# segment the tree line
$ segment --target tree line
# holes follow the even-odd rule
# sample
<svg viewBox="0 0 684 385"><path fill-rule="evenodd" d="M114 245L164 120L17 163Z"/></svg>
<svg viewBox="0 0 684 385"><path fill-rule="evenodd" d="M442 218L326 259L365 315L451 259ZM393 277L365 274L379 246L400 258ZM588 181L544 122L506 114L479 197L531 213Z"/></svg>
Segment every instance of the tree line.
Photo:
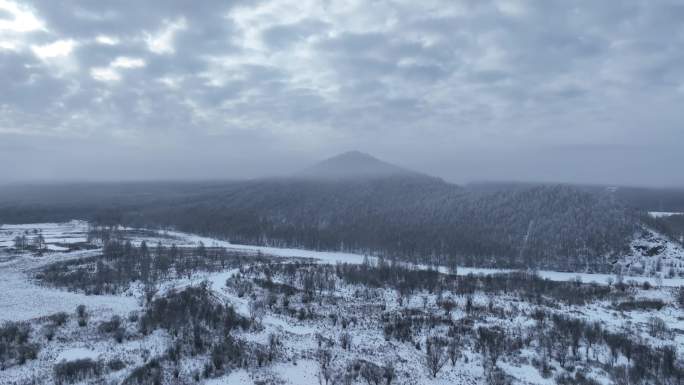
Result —
<svg viewBox="0 0 684 385"><path fill-rule="evenodd" d="M35 277L43 282L72 290L79 290L91 294L115 294L127 289L131 282L138 281L146 285L153 285L163 280L173 278L190 277L195 273L201 271L217 271L240 266L247 261L254 263L265 262L267 258L260 255L251 255L243 252L231 251L224 248L207 247L201 242L195 247L179 247L173 244L168 248L160 242L150 248L145 240L136 246L131 241L114 238L107 240L104 244L102 255L58 262L46 265Z"/></svg>

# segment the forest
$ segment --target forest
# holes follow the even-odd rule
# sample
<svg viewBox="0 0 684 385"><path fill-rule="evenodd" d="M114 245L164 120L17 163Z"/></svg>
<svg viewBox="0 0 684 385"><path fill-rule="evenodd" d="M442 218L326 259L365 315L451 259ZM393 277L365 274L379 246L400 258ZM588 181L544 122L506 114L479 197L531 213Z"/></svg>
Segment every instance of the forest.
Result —
<svg viewBox="0 0 684 385"><path fill-rule="evenodd" d="M624 252L639 223L638 213L620 201L608 190L592 191L566 185L532 186L486 191L468 189L420 174L410 174L339 181L296 178L282 178L235 182L143 184L121 184L109 189L101 185L85 186L76 194L65 194L62 186L51 187L55 194L17 189L0 195L0 218L7 223L15 223L83 219L100 226L128 226L178 230L216 237L238 243L326 250L348 251L429 264L552 269L570 271L611 272L614 256Z"/></svg>
<svg viewBox="0 0 684 385"><path fill-rule="evenodd" d="M129 242L114 238L105 242L101 256L74 259L48 264L36 274L36 279L45 284L96 295L105 294L119 294L133 282L138 281L150 287L164 280L175 278L188 278L198 272L221 271L239 266L247 261L258 263L266 263L271 259L260 255L253 255L242 252L228 251L224 248L208 247L201 243L195 248L180 248L173 244L168 248L160 243L150 248L144 240L138 247Z"/></svg>

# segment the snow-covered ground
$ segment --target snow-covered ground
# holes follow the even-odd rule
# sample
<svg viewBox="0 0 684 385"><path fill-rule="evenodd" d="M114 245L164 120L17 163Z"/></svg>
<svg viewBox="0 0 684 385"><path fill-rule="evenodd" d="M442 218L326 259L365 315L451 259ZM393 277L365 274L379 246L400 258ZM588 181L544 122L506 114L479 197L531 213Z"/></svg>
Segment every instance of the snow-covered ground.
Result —
<svg viewBox="0 0 684 385"><path fill-rule="evenodd" d="M144 339L120 344L112 344L108 341L92 337L98 335L96 325L117 315L125 319L131 312L140 310L140 299L133 296L88 295L42 286L32 279L37 270L48 264L60 261L95 256L101 253L100 249L84 250L72 249L66 246L86 243L87 239L88 224L80 220L64 223L46 223L19 225L0 225L0 305L0 323L8 321L28 321L34 326L33 339L40 341L45 340L41 335L45 329L45 317L62 311L72 316L65 326L59 327L51 343L43 345L36 360L29 360L26 364L12 367L0 372L0 384L15 384L33 380L37 383L51 383L54 363L88 358L105 361L117 358L135 362L142 350L159 352L166 347L166 336L154 334ZM13 250L14 238L22 235L27 237L29 243L40 234L45 239L46 248L41 255L28 251ZM73 315L78 305L85 305L88 316L88 326L79 328ZM136 361L142 363L141 358Z"/></svg>
<svg viewBox="0 0 684 385"><path fill-rule="evenodd" d="M154 244L160 241L167 246L174 242L178 246L192 247L197 246L201 241L205 246L218 247L222 247L231 250L248 252L281 257L289 257L310 258L315 259L324 263L362 263L364 259L363 255L351 253L326 251L319 251L290 248L280 248L276 247L235 244L224 240L176 231L164 231L160 233L160 237L141 237L135 243L139 244L142 240L146 240L148 244Z"/></svg>
<svg viewBox="0 0 684 385"><path fill-rule="evenodd" d="M33 272L42 266L58 261L99 255L100 250L78 250L67 252L52 243L70 244L86 242L88 224L79 220L65 223L46 223L19 225L1 225L0 230L0 244L13 246L13 238L26 233L29 238L42 234L46 239L48 250L39 257L30 252L11 252L12 257L0 263L0 321L21 321L61 312L73 312L78 305L82 304L95 310L97 314L120 313L126 314L130 311L139 308L138 300L132 297L116 296L94 296L57 290L39 285L31 279Z"/></svg>
<svg viewBox="0 0 684 385"><path fill-rule="evenodd" d="M15 236L25 234L32 236L43 233L49 249L43 256L34 256L29 253L25 253L16 258L0 263L0 320L25 320L60 311L71 311L80 304L99 309L107 309L118 312L134 309L138 306L138 300L132 297L110 296L87 296L83 294L64 292L39 286L29 280L28 273L43 265L61 260L97 255L101 250L94 250L66 252L57 246L60 250L49 250L55 243L65 244L85 242L89 225L82 221L72 221L65 223L48 223L13 225L1 225L0 230L0 245L11 245ZM159 237L141 236L133 240L138 244L144 240L151 245L160 241L168 245L174 243L180 246L193 247L202 242L207 246L223 247L227 249L283 257L296 257L309 258L325 263L362 263L366 257L359 254L235 244L223 240L175 231L160 232ZM647 249L662 246L664 250L658 256L646 258L642 255L636 253L626 257L628 265L625 273L630 274L638 264L657 263L658 257L665 266L684 267L684 248L668 241L656 233L650 237L634 240L632 247L641 246ZM616 281L616 276L609 274L581 273L548 271L537 271L541 277L556 281L566 281L578 279L586 283L605 284ZM624 276L625 281L647 282L655 286L679 287L684 285L684 277L669 277L664 273L647 276ZM504 269L493 269L460 267L456 273L460 275L475 274L491 274L509 271ZM215 286L223 282L229 275L224 274L216 277Z"/></svg>
<svg viewBox="0 0 684 385"><path fill-rule="evenodd" d="M164 353L170 337L159 330L148 336L136 335L134 323L127 323L130 334L135 336L118 345L98 334L96 325L117 315L125 319L131 312L140 311L142 301L140 288L129 290L127 295L88 295L41 286L31 278L38 269L52 262L98 255L101 249L73 250L67 246L86 242L88 226L85 222L75 221L61 224L0 225L0 294L0 321L31 321L39 331L45 321L40 318L59 312L73 313L78 305L85 305L90 315L88 327L77 327L74 318L40 352L38 358L0 373L0 384L20 383L28 378L50 377L53 363L91 357L104 362L119 358L125 360L129 369L108 374L111 383L119 383L128 370ZM646 276L625 276L624 281L648 282L659 288L648 290L634 290L634 298L663 300L667 306L657 311L618 311L611 301L598 302L583 306L558 305L555 310L600 323L609 330L634 330L655 346L671 342L684 347L684 321L680 308L675 305L674 288L684 285L684 278L677 276L670 278L664 274L666 268L680 268L684 260L684 249L652 231L648 236L636 239L632 244L632 254L623 258L626 275L640 270ZM317 348L316 334L336 337L342 332L341 325L331 326L328 319L302 321L288 315L269 312L263 317L263 330L242 333L239 337L246 341L265 344L272 333L282 336L286 358L266 368L236 370L222 377L200 381L208 385L221 384L252 385L276 378L274 383L292 385L311 385L320 384L318 363L313 355ZM473 351L464 352L458 364L433 379L427 375L422 361L424 353L408 344L384 340L377 318L360 319L351 331L354 336L354 352L336 351L339 360L367 359L379 362L392 361L408 382L418 384L482 384L482 358ZM165 231L155 236L145 232L131 232L135 244L145 241L152 247L157 242L185 247L196 247L202 241L206 246L273 256L310 258L325 264L345 263L360 264L367 257L359 254L233 244L223 240L174 231ZM221 301L234 306L238 313L249 317L250 297L238 297L225 283L240 270L232 268L220 272L200 273L188 278L174 279L161 283L158 297L172 288L178 289L207 280ZM518 384L552 385L553 377L545 377L530 362L534 357L530 351L530 358L517 361L502 360L497 365ZM357 297L359 288L342 285L334 294L341 303L318 304L326 311L338 311L344 316L360 315L354 311L368 304ZM606 284L617 279L615 275L545 271L539 271L539 276L556 281L578 280ZM472 297L475 303L485 307L489 300L495 305L529 314L535 305L501 296L494 298L479 294ZM41 255L13 250L14 237L24 235L31 239L42 233L48 249ZM647 336L648 323L653 316L659 317L676 333L667 341ZM438 310L436 294L410 295L405 306L419 309L427 304ZM378 301L388 312L398 310L397 295L393 290L377 289ZM512 317L506 327L525 329L535 327L530 318L518 315ZM458 275L507 272L502 269L458 268ZM464 298L454 298L459 307L450 317L463 317ZM651 274L658 263L663 267L658 274ZM606 378L596 374L606 384ZM422 304L421 296L428 298Z"/></svg>
<svg viewBox="0 0 684 385"><path fill-rule="evenodd" d="M650 216L654 218L658 218L667 217L675 215L680 215L684 214L684 213L680 212L666 212L652 211L648 213Z"/></svg>
<svg viewBox="0 0 684 385"><path fill-rule="evenodd" d="M175 231L164 232L167 242L179 242L178 245L189 246L196 246L201 242L208 246L223 247L227 249L239 251L258 252L268 255L284 257L291 257L310 258L325 263L347 263L358 264L363 263L366 256L360 254L273 247L236 244L221 240ZM537 273L544 278L555 281L566 281L578 279L585 283L595 283L605 285L610 281L614 282L617 278L612 274L562 272L541 270ZM623 278L627 281L632 281L640 283L648 282L652 285L660 285L674 287L684 285L684 277L669 278L664 274L659 275L655 274L651 276L627 276ZM656 240L667 245L667 252L664 257L682 262L684 268L684 249L656 234ZM477 274L493 274L512 271L505 269L477 268L460 267L456 270L458 275ZM634 240L634 245L641 245L645 240ZM152 238L148 240L154 242L161 240ZM446 268L441 270L446 272Z"/></svg>
<svg viewBox="0 0 684 385"><path fill-rule="evenodd" d="M0 225L0 248L13 246L15 237L24 235L30 243L36 239L38 235L42 235L47 246L53 250L65 250L65 248L54 244L72 244L86 242L88 225L87 222L74 220L69 222L61 223L46 223L24 224L4 224Z"/></svg>
<svg viewBox="0 0 684 385"><path fill-rule="evenodd" d="M29 280L25 271L13 269L17 266L0 266L0 321L21 321L61 312L73 313L78 305L82 304L93 310L94 314L126 314L133 310L139 309L139 300L133 297L104 295L97 296L93 295L89 296L81 293L74 293L40 286Z"/></svg>
<svg viewBox="0 0 684 385"><path fill-rule="evenodd" d="M64 361L72 361L84 359L98 359L98 353L94 350L88 348L82 347L76 347L78 348L66 349L60 352L56 359L57 362Z"/></svg>

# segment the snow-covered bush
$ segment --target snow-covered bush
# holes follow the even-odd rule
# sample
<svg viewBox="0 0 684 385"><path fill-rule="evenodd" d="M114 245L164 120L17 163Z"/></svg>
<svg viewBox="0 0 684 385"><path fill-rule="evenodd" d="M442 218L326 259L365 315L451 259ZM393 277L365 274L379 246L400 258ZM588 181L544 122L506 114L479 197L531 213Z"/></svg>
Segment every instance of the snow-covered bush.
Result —
<svg viewBox="0 0 684 385"><path fill-rule="evenodd" d="M57 385L66 384L70 384L83 381L89 378L97 376L102 372L102 366L100 363L88 358L71 361L64 361L56 364L53 369L55 382Z"/></svg>

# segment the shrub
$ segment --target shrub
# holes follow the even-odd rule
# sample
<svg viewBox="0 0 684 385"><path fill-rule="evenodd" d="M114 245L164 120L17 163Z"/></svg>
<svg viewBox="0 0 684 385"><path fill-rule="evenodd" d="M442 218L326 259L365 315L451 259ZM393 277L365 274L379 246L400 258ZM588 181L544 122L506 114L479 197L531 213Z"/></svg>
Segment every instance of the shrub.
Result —
<svg viewBox="0 0 684 385"><path fill-rule="evenodd" d="M73 361L69 361L61 362L55 365L53 370L54 372L55 384L60 385L65 383L72 384L70 383L80 382L92 377L100 375L101 371L101 365L89 358L87 359L81 359Z"/></svg>
<svg viewBox="0 0 684 385"><path fill-rule="evenodd" d="M111 317L110 321L106 321L101 323L98 328L100 332L105 333L112 333L119 329L121 326L121 318L115 315Z"/></svg>
<svg viewBox="0 0 684 385"><path fill-rule="evenodd" d="M132 311L131 313L130 311L128 318L129 322L137 322L139 319L139 315L137 311Z"/></svg>
<svg viewBox="0 0 684 385"><path fill-rule="evenodd" d="M86 306L82 304L80 305L78 305L76 309L76 313L79 318L85 318L87 314L86 311Z"/></svg>
<svg viewBox="0 0 684 385"><path fill-rule="evenodd" d="M240 366L242 362L246 357L245 356L246 347L241 341L235 340L231 335L226 335L221 343L214 345L211 352L211 358L214 368L218 371L222 371L225 367L230 365L235 366Z"/></svg>
<svg viewBox="0 0 684 385"><path fill-rule="evenodd" d="M159 360L155 359L144 365L134 369L128 377L123 382L124 385L161 385L163 382L163 369Z"/></svg>
<svg viewBox="0 0 684 385"><path fill-rule="evenodd" d="M43 327L42 332L42 333L48 341L52 341L54 337L56 332L56 328L54 325L50 324Z"/></svg>
<svg viewBox="0 0 684 385"><path fill-rule="evenodd" d="M125 334L125 330L122 326L122 322L120 317L115 315L109 320L111 321L106 321L101 323L98 328L101 333L105 334L109 334L113 335L115 340L119 343L123 341Z"/></svg>
<svg viewBox="0 0 684 385"><path fill-rule="evenodd" d="M640 300L637 300L622 302L617 305L617 309L623 311L646 310L659 310L665 307L665 303L661 300L657 299L654 300L650 299L644 299Z"/></svg>
<svg viewBox="0 0 684 385"><path fill-rule="evenodd" d="M118 371L126 367L126 365L122 360L118 359L110 360L107 364L108 369L111 371Z"/></svg>
<svg viewBox="0 0 684 385"><path fill-rule="evenodd" d="M65 312L60 312L53 314L48 317L49 321L53 323L53 325L58 326L63 326L67 321L69 317L69 315Z"/></svg>
<svg viewBox="0 0 684 385"><path fill-rule="evenodd" d="M39 350L39 345L30 342L30 337L32 330L31 326L27 323L23 322L5 322L0 328L0 370L16 364L21 365L28 360L35 359Z"/></svg>
<svg viewBox="0 0 684 385"><path fill-rule="evenodd" d="M566 373L561 374L555 378L557 384L560 385L600 385L600 383L594 379L585 377L581 372L577 372L574 377Z"/></svg>
<svg viewBox="0 0 684 385"><path fill-rule="evenodd" d="M39 344L26 344L18 347L17 352L18 350L18 362L20 365L25 363L28 360L32 360L36 359L39 351Z"/></svg>
<svg viewBox="0 0 684 385"><path fill-rule="evenodd" d="M246 253L235 251L227 251L223 249L213 249L210 258L192 258L193 264L184 263L190 255L199 251L192 251L187 248L172 247L168 252L159 246L156 252L151 253L142 246L136 246L109 238L104 243L103 255L61 261L46 265L35 277L48 284L97 295L106 294L117 294L128 288L130 283L139 279L149 283L155 283L169 276L169 270L171 266L176 266L176 273L180 275L191 274L196 271L216 271L230 267L239 267ZM266 257L259 257L258 260L266 261ZM137 259L137 255L145 257Z"/></svg>
<svg viewBox="0 0 684 385"><path fill-rule="evenodd" d="M202 285L194 287L190 287L180 292L171 292L166 297L155 299L140 319L139 324L143 331L149 331L159 326L172 332L178 332L189 324L204 324L214 329L225 328L226 332L239 327L245 330L249 329L250 323L248 319L238 314L233 307L226 307L212 296L206 285Z"/></svg>
<svg viewBox="0 0 684 385"><path fill-rule="evenodd" d="M140 318L138 325L142 333L148 333L157 328L165 329L174 336L183 335L187 337L176 341L183 342L174 348L174 355L179 356L185 353L198 354L206 352L218 336L228 335L231 330L238 328L246 330L252 325L249 319L240 315L230 306L226 306L215 298L205 284L194 287L189 287L180 292L171 292L167 296L153 300Z"/></svg>
<svg viewBox="0 0 684 385"><path fill-rule="evenodd" d="M83 327L87 326L87 322L88 314L85 305L82 304L76 307L76 314L78 318L78 323L79 327Z"/></svg>
<svg viewBox="0 0 684 385"><path fill-rule="evenodd" d="M352 337L350 333L346 332L344 332L339 336L340 345L342 349L347 350L351 348L352 341Z"/></svg>
<svg viewBox="0 0 684 385"><path fill-rule="evenodd" d="M669 333L669 329L666 323L661 318L655 317L650 317L648 320L649 334L654 337L662 338L667 336Z"/></svg>
<svg viewBox="0 0 684 385"><path fill-rule="evenodd" d="M123 328L120 328L116 329L114 333L113 332L114 338L118 343L122 343L125 336L125 331Z"/></svg>
<svg viewBox="0 0 684 385"><path fill-rule="evenodd" d="M383 379L383 369L377 365L373 363L364 361L360 371L361 377L365 380L367 384L372 385L380 385Z"/></svg>

